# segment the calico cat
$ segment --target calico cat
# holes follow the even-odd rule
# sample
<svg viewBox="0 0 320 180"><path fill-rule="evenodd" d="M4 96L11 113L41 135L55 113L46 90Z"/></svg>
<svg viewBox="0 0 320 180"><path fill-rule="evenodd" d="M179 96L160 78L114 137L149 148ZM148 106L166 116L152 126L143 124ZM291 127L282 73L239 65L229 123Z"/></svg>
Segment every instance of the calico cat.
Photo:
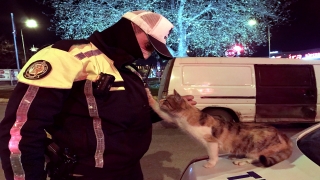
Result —
<svg viewBox="0 0 320 180"><path fill-rule="evenodd" d="M149 90L147 90L150 105L157 114L167 122L172 122L178 125L181 129L185 131L201 142L206 147L209 157L209 161L203 166L207 168L213 167L217 164L219 150L237 156L245 156L246 158L236 160L232 162L237 165L243 165L249 163L261 162L266 168L280 162L290 157L292 153L292 143L288 137L280 132L274 127L265 125L250 123L238 123L228 122L214 118L191 105L174 90L174 94L166 97L168 98L158 101L154 100Z"/></svg>

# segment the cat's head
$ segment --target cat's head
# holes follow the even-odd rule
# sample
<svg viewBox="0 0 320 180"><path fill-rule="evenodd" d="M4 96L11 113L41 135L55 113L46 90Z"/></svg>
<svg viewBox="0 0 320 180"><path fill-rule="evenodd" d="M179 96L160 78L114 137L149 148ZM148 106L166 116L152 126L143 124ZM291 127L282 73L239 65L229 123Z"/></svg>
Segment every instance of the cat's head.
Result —
<svg viewBox="0 0 320 180"><path fill-rule="evenodd" d="M160 100L160 107L162 110L172 114L180 112L187 109L192 105L189 105L187 101L182 97L180 95L175 89L174 92L174 93L170 95L167 96L166 99L164 99Z"/></svg>

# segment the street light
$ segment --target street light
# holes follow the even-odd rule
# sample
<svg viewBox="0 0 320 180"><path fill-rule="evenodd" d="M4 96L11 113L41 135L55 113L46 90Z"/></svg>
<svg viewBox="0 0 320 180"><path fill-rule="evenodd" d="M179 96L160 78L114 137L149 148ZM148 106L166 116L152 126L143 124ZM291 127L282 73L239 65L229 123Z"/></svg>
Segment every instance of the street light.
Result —
<svg viewBox="0 0 320 180"><path fill-rule="evenodd" d="M26 27L31 28L36 28L38 25L36 21L32 19L29 19L28 21L27 19L25 23ZM24 45L23 31L22 32L23 28L21 28L21 35L23 48L24 54L24 59L26 63L27 60L26 59L25 44Z"/></svg>
<svg viewBox="0 0 320 180"><path fill-rule="evenodd" d="M248 25L253 26L257 24L257 21L255 19L251 19L248 21Z"/></svg>
<svg viewBox="0 0 320 180"><path fill-rule="evenodd" d="M34 53L38 51L39 48L38 48L33 45L30 49L30 51L34 52Z"/></svg>
<svg viewBox="0 0 320 180"><path fill-rule="evenodd" d="M269 55L269 59L270 57L271 48L270 37L270 27L268 24L268 41Z"/></svg>
<svg viewBox="0 0 320 180"><path fill-rule="evenodd" d="M270 32L270 27L268 24L267 29L268 43L268 53L270 58L271 47L270 36L271 35ZM257 24L257 21L255 19L251 19L248 21L248 25L253 26Z"/></svg>
<svg viewBox="0 0 320 180"><path fill-rule="evenodd" d="M13 31L12 32L14 41L15 53L17 66L17 70L20 71L20 68L18 54L18 50L16 42L16 30L14 22L14 16L12 12L11 15L12 27Z"/></svg>

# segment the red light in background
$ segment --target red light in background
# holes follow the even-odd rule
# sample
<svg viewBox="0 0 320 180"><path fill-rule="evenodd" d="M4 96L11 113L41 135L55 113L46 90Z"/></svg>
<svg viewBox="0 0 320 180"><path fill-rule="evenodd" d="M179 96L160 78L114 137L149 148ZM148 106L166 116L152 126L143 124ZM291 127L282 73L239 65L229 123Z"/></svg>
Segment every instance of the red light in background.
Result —
<svg viewBox="0 0 320 180"><path fill-rule="evenodd" d="M242 50L242 47L241 46L237 46L237 45L233 47L234 50L238 52Z"/></svg>

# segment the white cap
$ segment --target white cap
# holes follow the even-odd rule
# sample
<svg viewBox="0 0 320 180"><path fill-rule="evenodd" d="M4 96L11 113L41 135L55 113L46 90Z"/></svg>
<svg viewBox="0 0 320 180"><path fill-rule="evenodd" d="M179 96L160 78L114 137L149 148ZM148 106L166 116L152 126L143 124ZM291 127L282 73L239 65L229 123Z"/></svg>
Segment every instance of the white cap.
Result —
<svg viewBox="0 0 320 180"><path fill-rule="evenodd" d="M150 11L140 10L138 11L134 11L125 13L122 17L127 19L129 20L141 28L147 35L151 44L159 54L164 56L168 59L174 58L173 57L166 46L166 41L171 30L174 27L172 23L167 19L161 15Z"/></svg>

